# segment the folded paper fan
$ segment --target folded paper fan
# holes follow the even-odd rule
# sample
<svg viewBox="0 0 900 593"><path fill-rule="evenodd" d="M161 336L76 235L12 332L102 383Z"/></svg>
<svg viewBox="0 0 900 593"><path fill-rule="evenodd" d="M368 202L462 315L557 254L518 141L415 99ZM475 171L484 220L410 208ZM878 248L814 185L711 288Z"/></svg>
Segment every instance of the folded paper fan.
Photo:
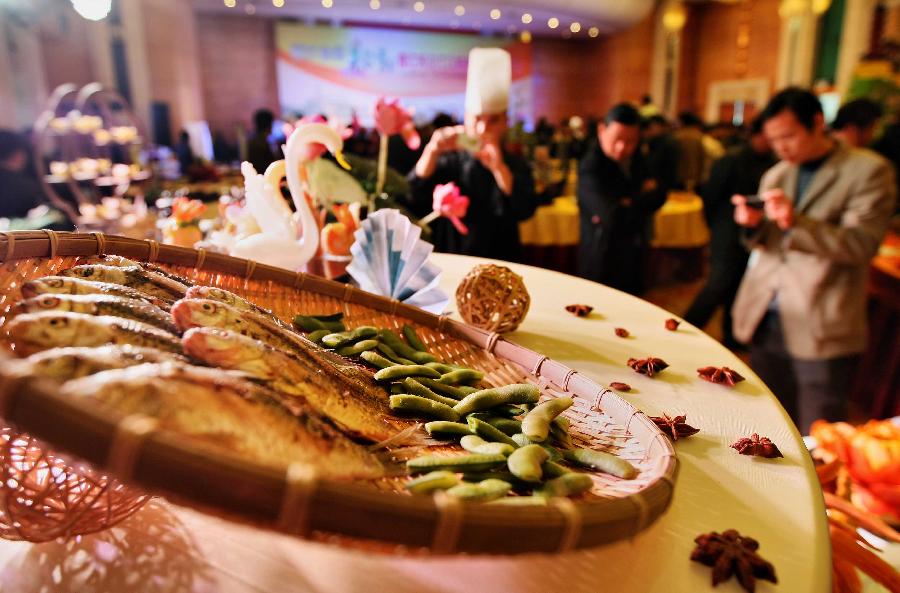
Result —
<svg viewBox="0 0 900 593"><path fill-rule="evenodd" d="M351 249L352 260L346 270L363 290L397 299L405 303L419 307L433 313L441 313L449 302L449 297L439 287L441 269L427 261L433 250L432 245L420 239L421 229L398 211L393 209L382 209L372 214L362 222L355 234L355 241Z"/></svg>

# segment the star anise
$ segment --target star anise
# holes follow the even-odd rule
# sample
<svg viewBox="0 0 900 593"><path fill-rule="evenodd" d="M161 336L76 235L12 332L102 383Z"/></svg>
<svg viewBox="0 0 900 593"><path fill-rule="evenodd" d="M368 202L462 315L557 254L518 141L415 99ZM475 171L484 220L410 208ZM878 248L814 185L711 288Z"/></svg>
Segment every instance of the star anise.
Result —
<svg viewBox="0 0 900 593"><path fill-rule="evenodd" d="M738 372L728 367L718 367L708 366L697 369L698 376L707 381L714 383L725 384L729 386L733 386L737 383L746 380Z"/></svg>
<svg viewBox="0 0 900 593"><path fill-rule="evenodd" d="M761 437L754 432L750 437L743 437L730 446L743 455L750 455L768 458L781 458L783 455L775 444L768 437Z"/></svg>
<svg viewBox="0 0 900 593"><path fill-rule="evenodd" d="M681 322L673 318L670 318L665 321L665 328L670 331L676 331Z"/></svg>
<svg viewBox="0 0 900 593"><path fill-rule="evenodd" d="M627 329L623 328L615 328L614 331L616 336L623 338L626 338L630 336L630 332Z"/></svg>
<svg viewBox="0 0 900 593"><path fill-rule="evenodd" d="M631 386L623 382L611 382L609 385L610 388L620 391L626 392L631 390Z"/></svg>
<svg viewBox="0 0 900 593"><path fill-rule="evenodd" d="M565 307L565 310L579 317L586 317L592 312L593 308L592 306L581 304L573 304Z"/></svg>
<svg viewBox="0 0 900 593"><path fill-rule="evenodd" d="M691 560L712 567L712 583L714 587L735 575L741 586L749 593L754 593L757 579L767 580L773 583L777 582L774 566L758 554L759 543L753 538L742 536L733 528L720 533L714 532L700 535L694 539L696 546L691 554Z"/></svg>
<svg viewBox="0 0 900 593"><path fill-rule="evenodd" d="M665 435L666 434L671 440L676 441L680 438L685 438L694 435L700 430L686 424L686 415L677 416L673 418L665 414L660 417L649 417Z"/></svg>
<svg viewBox="0 0 900 593"><path fill-rule="evenodd" d="M651 377L655 374L660 372L669 366L666 362L659 358L651 357L643 359L630 358L626 364L638 373Z"/></svg>

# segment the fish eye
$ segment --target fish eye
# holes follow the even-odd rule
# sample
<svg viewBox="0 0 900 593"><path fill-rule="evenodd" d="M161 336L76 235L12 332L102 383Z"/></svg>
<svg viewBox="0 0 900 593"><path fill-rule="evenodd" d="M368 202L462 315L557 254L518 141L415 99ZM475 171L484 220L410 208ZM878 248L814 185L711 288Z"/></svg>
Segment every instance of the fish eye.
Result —
<svg viewBox="0 0 900 593"><path fill-rule="evenodd" d="M213 306L212 304L208 303L204 303L202 306L202 308L206 311L212 311L214 307Z"/></svg>

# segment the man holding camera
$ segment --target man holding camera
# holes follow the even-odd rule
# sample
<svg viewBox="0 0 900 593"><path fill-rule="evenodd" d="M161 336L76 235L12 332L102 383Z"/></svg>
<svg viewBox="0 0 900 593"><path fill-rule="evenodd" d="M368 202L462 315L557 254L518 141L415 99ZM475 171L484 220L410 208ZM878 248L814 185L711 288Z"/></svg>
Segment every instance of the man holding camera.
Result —
<svg viewBox="0 0 900 593"><path fill-rule="evenodd" d="M813 93L791 87L773 97L760 116L766 138L780 160L761 180L759 197L734 195L735 221L746 229L748 246L753 250L732 311L734 337L751 345L751 366L777 396L803 433L815 419L823 418L830 421L843 419L859 355L866 347L866 285L869 263L883 238L896 197L893 167L872 151L848 147L827 136L821 105Z"/></svg>

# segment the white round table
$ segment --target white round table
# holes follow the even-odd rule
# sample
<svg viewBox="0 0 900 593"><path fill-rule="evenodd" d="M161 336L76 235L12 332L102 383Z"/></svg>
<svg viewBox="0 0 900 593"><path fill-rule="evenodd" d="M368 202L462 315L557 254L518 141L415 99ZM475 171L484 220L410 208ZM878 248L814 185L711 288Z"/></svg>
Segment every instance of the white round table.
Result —
<svg viewBox="0 0 900 593"><path fill-rule="evenodd" d="M767 388L738 358L699 330L685 323L674 333L663 328L669 313L644 301L594 283L542 269L512 264L511 268L523 276L533 301L527 318L510 339L569 365L599 382L625 381L634 389L624 397L651 415L684 414L701 432L676 444L681 467L671 508L655 524L631 540L598 549L550 556L428 558L380 556L296 539L229 522L157 499L113 530L63 543L0 542L0 591L22 593L69 591L108 593L173 592L212 593L313 591L318 592L438 592L595 593L599 591L659 593L711 591L711 569L689 560L694 537L702 533L733 528L760 541L760 553L775 565L779 583L758 582L757 592L818 593L830 592L830 546L822 498L811 460L797 431ZM738 455L729 444L754 432L770 437L784 453L784 459L769 460ZM451 296L466 271L483 259L437 254L433 260L445 270L441 285ZM699 380L694 369L709 365L733 367L748 379L733 389ZM654 379L637 374L624 364L629 357L661 357L672 366ZM564 311L565 304L590 304L596 309L589 318L578 318ZM736 593L742 590L734 579L715 588L716 593ZM629 329L630 338L615 337L614 327Z"/></svg>

